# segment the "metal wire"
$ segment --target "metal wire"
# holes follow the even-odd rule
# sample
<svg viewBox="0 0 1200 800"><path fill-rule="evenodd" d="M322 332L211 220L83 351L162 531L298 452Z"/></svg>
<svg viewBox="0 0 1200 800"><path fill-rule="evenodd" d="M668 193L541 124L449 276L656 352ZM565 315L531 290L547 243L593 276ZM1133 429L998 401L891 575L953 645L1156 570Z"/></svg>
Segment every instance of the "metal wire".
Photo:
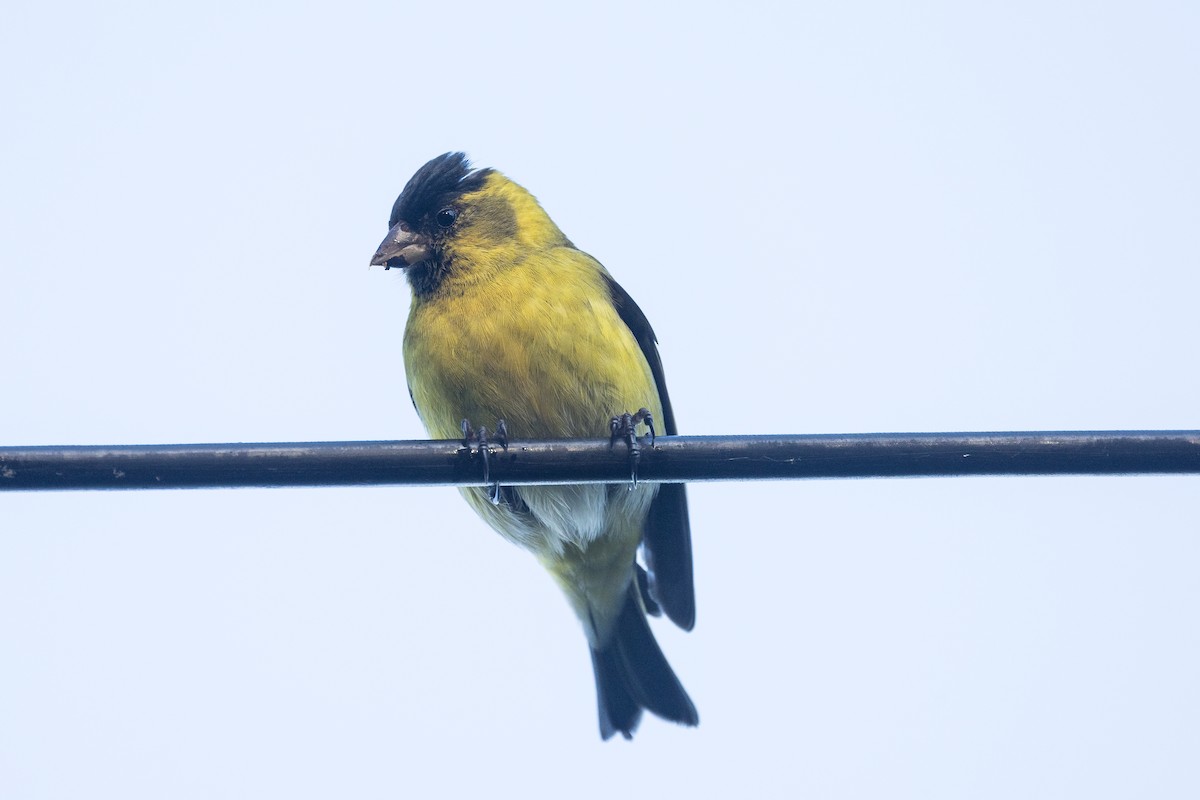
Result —
<svg viewBox="0 0 1200 800"><path fill-rule="evenodd" d="M506 449L491 445L486 466L479 450L456 441L421 441L30 447L0 448L0 491L382 485L508 485L629 482L635 462L624 442L601 440L511 441ZM648 482L992 475L1200 474L1200 431L957 433L659 437L653 445L643 439L636 457L637 480Z"/></svg>

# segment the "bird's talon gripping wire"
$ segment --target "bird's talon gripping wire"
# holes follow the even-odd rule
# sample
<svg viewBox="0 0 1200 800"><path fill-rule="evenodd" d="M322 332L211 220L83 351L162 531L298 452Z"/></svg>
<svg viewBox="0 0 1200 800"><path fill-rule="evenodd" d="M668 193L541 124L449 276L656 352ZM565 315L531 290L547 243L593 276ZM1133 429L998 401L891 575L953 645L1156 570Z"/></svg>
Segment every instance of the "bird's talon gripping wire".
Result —
<svg viewBox="0 0 1200 800"><path fill-rule="evenodd" d="M646 425L649 431L650 443L651 447L654 446L656 434L654 426L653 416L649 410L643 407L633 416L633 422L635 426L640 421Z"/></svg>
<svg viewBox="0 0 1200 800"><path fill-rule="evenodd" d="M486 427L481 426L478 431L478 452L482 460L483 466L483 480L485 484L490 484L490 447L488 441L488 432Z"/></svg>
<svg viewBox="0 0 1200 800"><path fill-rule="evenodd" d="M491 480L490 471L490 461L491 449L487 427L482 426L476 431L468 419L462 419L461 426L464 447L470 451L473 442L477 444L477 451L483 463L483 482L487 486L489 499L492 504L499 505L501 499L500 482ZM503 450L507 451L508 443L508 433L506 424L504 420L498 420L494 438Z"/></svg>
<svg viewBox="0 0 1200 800"><path fill-rule="evenodd" d="M644 421L650 429L651 443L653 447L654 433L650 412L644 408L639 410L636 414L625 413L610 419L610 449L618 439L623 439L628 449L628 453L630 469L630 489L636 487L638 482L637 469L641 454L641 450L636 433L636 425Z"/></svg>

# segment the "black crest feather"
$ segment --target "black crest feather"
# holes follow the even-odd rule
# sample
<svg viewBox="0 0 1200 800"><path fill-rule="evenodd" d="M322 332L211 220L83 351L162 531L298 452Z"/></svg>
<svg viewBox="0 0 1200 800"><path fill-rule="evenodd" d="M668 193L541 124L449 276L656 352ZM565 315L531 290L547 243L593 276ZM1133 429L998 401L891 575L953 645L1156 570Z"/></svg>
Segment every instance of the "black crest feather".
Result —
<svg viewBox="0 0 1200 800"><path fill-rule="evenodd" d="M473 170L466 155L461 152L449 152L430 160L412 176L394 204L389 222L389 228L401 220L415 226L422 217L439 209L460 195L479 189L492 170L488 169Z"/></svg>

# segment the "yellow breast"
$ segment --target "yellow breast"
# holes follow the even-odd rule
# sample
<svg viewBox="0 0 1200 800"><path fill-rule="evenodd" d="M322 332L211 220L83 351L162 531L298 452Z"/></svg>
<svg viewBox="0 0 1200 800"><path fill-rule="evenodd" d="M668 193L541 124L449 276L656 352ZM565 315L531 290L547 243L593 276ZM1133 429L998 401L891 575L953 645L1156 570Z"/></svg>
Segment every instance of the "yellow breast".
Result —
<svg viewBox="0 0 1200 800"><path fill-rule="evenodd" d="M556 247L532 253L519 262L491 269L487 280L447 281L443 291L430 298L414 299L404 337L404 361L413 399L431 437L458 438L462 419L491 428L503 418L513 438L606 437L611 416L646 407L661 421L662 409L652 374L638 344L612 304L599 262L571 247Z"/></svg>

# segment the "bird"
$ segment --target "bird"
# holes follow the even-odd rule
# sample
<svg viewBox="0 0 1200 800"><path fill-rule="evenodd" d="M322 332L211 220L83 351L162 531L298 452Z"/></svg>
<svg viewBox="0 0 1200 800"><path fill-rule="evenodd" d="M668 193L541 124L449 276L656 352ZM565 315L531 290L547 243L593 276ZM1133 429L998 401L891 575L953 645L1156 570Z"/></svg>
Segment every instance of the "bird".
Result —
<svg viewBox="0 0 1200 800"><path fill-rule="evenodd" d="M574 246L530 192L495 169L473 167L464 152L448 152L429 161L409 179L391 209L387 234L369 263L403 270L413 294L401 347L410 397L431 438L476 437L486 453L486 425L495 423L500 435L530 438L622 437L636 447L636 426L659 424L666 435L678 433L654 333L644 313L599 261ZM506 539L532 552L559 585L584 628L593 664L601 738L632 737L645 710L665 720L691 727L699 723L696 708L656 641L646 617L663 613L684 631L694 628L695 608L690 531L685 485L630 482L623 484L469 487L459 489L473 510Z"/></svg>

